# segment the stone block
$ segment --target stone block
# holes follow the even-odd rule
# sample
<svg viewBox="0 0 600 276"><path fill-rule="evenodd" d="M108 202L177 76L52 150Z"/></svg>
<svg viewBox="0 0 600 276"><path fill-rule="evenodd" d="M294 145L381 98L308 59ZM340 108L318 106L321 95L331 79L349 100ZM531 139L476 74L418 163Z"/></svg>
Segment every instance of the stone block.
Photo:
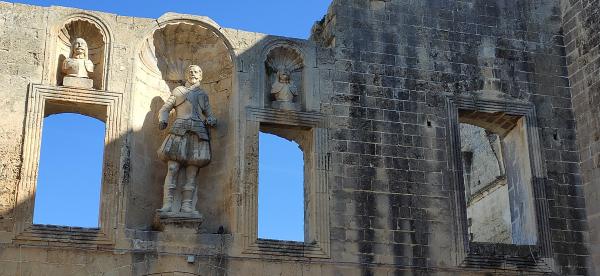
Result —
<svg viewBox="0 0 600 276"><path fill-rule="evenodd" d="M19 265L21 265L17 262L5 261L0 261L0 267L2 267L2 269L0 269L0 276L10 276L19 275Z"/></svg>
<svg viewBox="0 0 600 276"><path fill-rule="evenodd" d="M65 76L63 79L63 86L69 87L80 88L88 89L92 88L94 84L92 79L87 78L75 77Z"/></svg>

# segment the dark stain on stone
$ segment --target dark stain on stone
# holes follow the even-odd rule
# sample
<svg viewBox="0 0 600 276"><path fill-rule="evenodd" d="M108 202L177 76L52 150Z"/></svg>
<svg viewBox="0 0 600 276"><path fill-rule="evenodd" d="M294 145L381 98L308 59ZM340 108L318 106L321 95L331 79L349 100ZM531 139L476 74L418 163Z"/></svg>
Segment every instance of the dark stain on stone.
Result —
<svg viewBox="0 0 600 276"><path fill-rule="evenodd" d="M356 191L354 194L354 199L356 203L355 213L357 220L358 227L362 228L360 240L358 243L359 257L359 262L361 266L361 271L362 275L374 275L371 267L374 261L374 249L375 237L373 227L374 220L377 214L374 194L370 192L360 191ZM370 176L365 180L370 181Z"/></svg>

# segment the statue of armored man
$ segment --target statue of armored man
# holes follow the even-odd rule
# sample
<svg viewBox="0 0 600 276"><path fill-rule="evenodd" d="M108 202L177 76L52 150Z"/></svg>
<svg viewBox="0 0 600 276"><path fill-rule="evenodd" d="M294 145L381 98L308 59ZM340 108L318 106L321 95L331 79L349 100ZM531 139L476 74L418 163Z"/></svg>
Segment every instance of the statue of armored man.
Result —
<svg viewBox="0 0 600 276"><path fill-rule="evenodd" d="M89 59L87 42L82 38L77 38L72 41L70 57L64 60L62 67L62 71L65 75L63 79L63 85L82 88L93 88L93 80L89 78L89 74L94 72L94 63Z"/></svg>
<svg viewBox="0 0 600 276"><path fill-rule="evenodd" d="M207 93L199 87L202 76L202 69L197 65L190 65L186 71L186 81L185 86L179 86L172 90L171 95L159 111L159 128L162 130L167 128L169 114L174 108L176 116L167 136L158 151L159 158L168 163L168 169L164 184L164 194L162 208L157 211L164 214L169 213L197 216L201 216L193 204L193 198L196 191L196 176L199 168L208 165L211 159L210 139L208 126L216 126L216 120L212 114ZM185 181L181 190L181 205L180 209L175 210L174 199L176 189L178 185L178 173L183 167L185 171Z"/></svg>

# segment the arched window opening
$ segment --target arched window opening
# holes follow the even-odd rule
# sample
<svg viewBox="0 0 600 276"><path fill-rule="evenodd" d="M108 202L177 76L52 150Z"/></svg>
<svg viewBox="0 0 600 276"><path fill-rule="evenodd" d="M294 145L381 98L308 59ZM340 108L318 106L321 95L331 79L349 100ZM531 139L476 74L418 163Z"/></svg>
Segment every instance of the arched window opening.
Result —
<svg viewBox="0 0 600 276"><path fill-rule="evenodd" d="M99 227L99 214L105 130L105 123L97 119L79 114L66 113L47 116L43 122L40 158L35 199L33 222L35 224L70 226L93 228Z"/></svg>
<svg viewBox="0 0 600 276"><path fill-rule="evenodd" d="M304 229L304 159L303 152L297 143L272 134L259 132L259 141L258 218L258 238L265 239L296 241L304 241L305 234Z"/></svg>

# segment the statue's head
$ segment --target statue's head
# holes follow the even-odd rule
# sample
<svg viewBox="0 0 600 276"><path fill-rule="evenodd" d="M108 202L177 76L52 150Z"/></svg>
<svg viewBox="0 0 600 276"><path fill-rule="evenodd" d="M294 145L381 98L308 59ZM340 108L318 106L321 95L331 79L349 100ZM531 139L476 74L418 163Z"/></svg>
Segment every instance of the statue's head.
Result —
<svg viewBox="0 0 600 276"><path fill-rule="evenodd" d="M86 42L83 38L77 38L73 40L71 47L71 58L82 59L87 59L88 57L88 46Z"/></svg>
<svg viewBox="0 0 600 276"><path fill-rule="evenodd" d="M185 73L186 75L186 82L192 85L199 83L202 79L202 69L197 65L189 65Z"/></svg>
<svg viewBox="0 0 600 276"><path fill-rule="evenodd" d="M278 71L278 81L281 83L289 83L290 81L290 76L289 72L288 72L284 70L280 70L282 71Z"/></svg>

